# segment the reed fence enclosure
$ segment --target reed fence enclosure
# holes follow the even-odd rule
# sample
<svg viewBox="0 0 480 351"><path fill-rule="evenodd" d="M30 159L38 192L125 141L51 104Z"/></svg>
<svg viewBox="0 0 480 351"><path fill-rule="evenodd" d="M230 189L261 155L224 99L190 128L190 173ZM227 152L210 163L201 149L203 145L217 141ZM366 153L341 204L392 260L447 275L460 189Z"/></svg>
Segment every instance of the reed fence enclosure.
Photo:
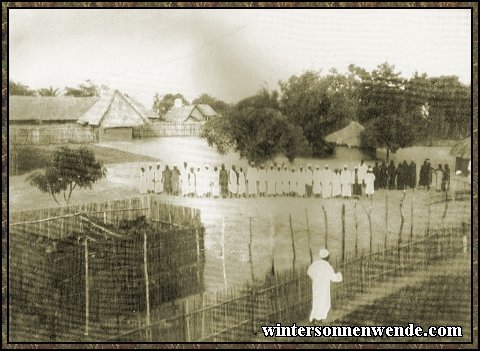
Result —
<svg viewBox="0 0 480 351"><path fill-rule="evenodd" d="M44 145L55 144L78 143L93 143L98 142L98 133L92 128L87 128L76 123L69 123L65 124L28 125L16 125L14 124L9 126L9 141L11 145Z"/></svg>
<svg viewBox="0 0 480 351"><path fill-rule="evenodd" d="M175 299L203 291L204 233L199 210L163 203L153 196L136 198L62 208L10 213L9 234L9 312L10 336L12 341L58 341L101 340L117 335L137 324L140 317L148 324L151 311ZM164 311L163 319L171 311Z"/></svg>
<svg viewBox="0 0 480 351"><path fill-rule="evenodd" d="M188 122L184 123L166 122L156 122L148 125L133 128L133 138L140 139L152 137L201 137L204 123L200 122Z"/></svg>
<svg viewBox="0 0 480 351"><path fill-rule="evenodd" d="M251 254L252 232L250 232L249 251L249 262L244 266L245 274L250 272L251 278L244 286L220 289L215 292L206 292L175 300L169 307L173 313L165 319L161 309L152 309L150 323L146 323L146 318L138 320L138 325L131 330L108 340L113 341L163 341L172 342L193 341L197 342L254 341L274 341L263 339L261 329L262 325L290 324L307 320L311 307L312 293L311 280L307 274L308 265L315 259L311 252L307 263L298 260L299 250L293 237L297 235L291 224L292 220L290 215L290 228L292 236L292 254L285 252L292 260L290 268L279 271L272 257L271 267L264 276L254 274L255 269ZM400 221L398 229L398 237L394 240L371 243L365 248L349 245L350 249L346 250L345 204L341 208L341 212L337 214L341 219L341 237L335 240L340 240L341 250L333 258L331 262L335 270L343 273L343 282L332 284L332 307L338 311L350 312L355 308L356 298L363 294L367 294L380 283L388 280L394 286L395 280L414 271L420 271L463 254L469 257L471 243L470 224L461 217L453 214L454 220L450 221L446 220L453 201L447 194L442 194L444 201L442 212L445 214L432 219L426 218L426 226L410 228L406 225L405 219L404 198L400 201ZM430 203L438 200L433 192ZM383 234L370 232L370 239L374 235ZM310 234L307 215L307 230ZM409 232L415 230L414 236Z"/></svg>

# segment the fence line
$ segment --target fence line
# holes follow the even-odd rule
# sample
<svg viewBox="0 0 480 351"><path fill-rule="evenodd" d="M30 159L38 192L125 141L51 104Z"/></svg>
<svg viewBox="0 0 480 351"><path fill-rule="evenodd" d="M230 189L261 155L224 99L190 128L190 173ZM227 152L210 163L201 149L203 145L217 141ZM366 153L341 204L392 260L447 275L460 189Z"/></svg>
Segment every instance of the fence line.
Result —
<svg viewBox="0 0 480 351"><path fill-rule="evenodd" d="M197 341L248 341L254 338L261 325L273 325L278 322L282 323L305 318L311 304L311 282L306 272L308 267L305 266L269 276L262 282L253 283L242 289L228 289L217 293L196 295L177 301L179 314L159 320L149 325L144 325L110 339L118 341L174 341L187 340L186 332L188 329L188 340ZM373 285L390 277L400 276L412 271L422 269L439 261L455 257L462 249L462 234L467 228L463 226L452 228L442 228L430 231L430 235L417 240L404 241L396 247L384 248L372 253L366 253L358 257L348 254L344 262L337 262L333 265L344 275L343 283L332 285L332 305L338 309L357 295L364 292ZM205 320L210 322L205 328ZM150 336L145 340L145 334Z"/></svg>
<svg viewBox="0 0 480 351"><path fill-rule="evenodd" d="M43 145L54 144L77 143L93 143L98 142L98 134L91 128L82 126L75 123L60 125L10 125L9 130L9 142L13 145Z"/></svg>
<svg viewBox="0 0 480 351"><path fill-rule="evenodd" d="M133 138L165 137L201 137L203 128L203 123L191 123L160 122L147 125L133 128Z"/></svg>

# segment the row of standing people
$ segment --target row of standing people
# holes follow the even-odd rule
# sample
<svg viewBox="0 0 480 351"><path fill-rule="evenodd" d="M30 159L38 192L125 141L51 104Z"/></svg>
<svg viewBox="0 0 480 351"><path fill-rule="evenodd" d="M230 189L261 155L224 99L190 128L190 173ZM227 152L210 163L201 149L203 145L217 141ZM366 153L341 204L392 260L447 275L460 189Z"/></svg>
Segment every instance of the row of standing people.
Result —
<svg viewBox="0 0 480 351"><path fill-rule="evenodd" d="M158 163L155 168L151 165L146 169L142 167L140 172L139 187L140 193L164 193L176 195L203 197L229 197L276 196L321 197L325 198L361 196L363 188L366 195L373 195L375 189L374 184L376 180L372 167L368 167L363 162L351 172L346 164L342 169L331 170L327 164L322 170L317 164L314 170L310 164L305 168L301 164L298 170L294 167L289 168L285 165L276 165L272 164L266 169L262 164L258 169L253 161L245 172L241 166L238 170L234 164L228 172L223 163L220 169L206 165L199 167L189 167L185 161L181 171L176 164L171 170L167 164L163 170Z"/></svg>

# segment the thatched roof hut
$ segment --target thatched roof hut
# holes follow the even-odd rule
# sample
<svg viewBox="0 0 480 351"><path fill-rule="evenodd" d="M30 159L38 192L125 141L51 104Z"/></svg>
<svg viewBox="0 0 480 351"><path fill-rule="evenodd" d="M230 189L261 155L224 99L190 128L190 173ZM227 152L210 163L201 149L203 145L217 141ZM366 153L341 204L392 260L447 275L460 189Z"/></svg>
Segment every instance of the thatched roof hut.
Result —
<svg viewBox="0 0 480 351"><path fill-rule="evenodd" d="M356 147L361 147L361 134L364 128L361 124L355 121L353 121L344 128L328 135L325 137L325 141L341 146Z"/></svg>
<svg viewBox="0 0 480 351"><path fill-rule="evenodd" d="M468 137L454 145L450 151L451 155L465 159L470 159L471 157L471 137Z"/></svg>
<svg viewBox="0 0 480 351"><path fill-rule="evenodd" d="M177 107L173 107L167 112L165 116L165 120L169 122L181 123L190 122L202 122L206 121L211 118L218 115L216 111L209 105L205 104L197 104L195 105L181 106Z"/></svg>
<svg viewBox="0 0 480 351"><path fill-rule="evenodd" d="M104 94L93 106L78 119L77 123L94 127L98 127L103 129L114 128L127 128L141 126L149 123L149 118L151 115L146 108L139 103L133 100L116 89L114 92Z"/></svg>

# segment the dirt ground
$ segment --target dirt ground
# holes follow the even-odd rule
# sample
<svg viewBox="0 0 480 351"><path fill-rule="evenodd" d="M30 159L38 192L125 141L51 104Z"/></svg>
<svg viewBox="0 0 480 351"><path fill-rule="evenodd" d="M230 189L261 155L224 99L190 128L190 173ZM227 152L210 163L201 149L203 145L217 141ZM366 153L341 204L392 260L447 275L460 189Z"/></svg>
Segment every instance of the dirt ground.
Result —
<svg viewBox="0 0 480 351"><path fill-rule="evenodd" d="M342 205L345 205L345 252L354 253L356 241L359 252L369 250L370 226L367 213L371 215L373 250L380 249L387 239L387 246L397 245L401 219L400 208L403 191L377 191L372 203L364 197L359 200L300 198L281 197L248 199L200 199L158 195L166 202L202 209L202 221L206 227L205 246L206 250L205 287L210 291L243 284L250 279L249 251L250 227L252 232L252 258L255 277L260 279L272 268L272 257L277 271L291 268L293 259L292 234L289 219L291 215L297 265L303 265L310 261L310 248L315 256L320 248L327 246L333 260L340 259L342 246ZM212 165L223 163L247 164L235 154L219 155L202 140L195 138L164 138L112 143L107 145L132 153L157 158L163 163L181 164L180 160L198 164L208 163ZM149 163L141 162L124 162L120 159L118 163L107 164L107 176L89 189L76 189L72 196L71 204L119 199L134 196L140 196L137 187L138 168ZM430 217L427 203L438 196L435 192L429 193L424 190L407 190L403 204L404 224L401 238L406 241L413 232L413 238L424 235L428 223L439 226L445 210L445 204L435 204L430 207ZM43 194L27 182L27 174L9 178L9 203L11 211L57 207L50 195ZM444 221L447 226L470 221L470 202L449 202ZM322 165L327 161L332 168L349 162L332 159L316 161ZM352 168L359 161L351 161ZM325 226L325 212L329 223ZM388 225L386 220L388 202ZM222 256L222 245L226 252ZM307 228L307 215L309 224Z"/></svg>

